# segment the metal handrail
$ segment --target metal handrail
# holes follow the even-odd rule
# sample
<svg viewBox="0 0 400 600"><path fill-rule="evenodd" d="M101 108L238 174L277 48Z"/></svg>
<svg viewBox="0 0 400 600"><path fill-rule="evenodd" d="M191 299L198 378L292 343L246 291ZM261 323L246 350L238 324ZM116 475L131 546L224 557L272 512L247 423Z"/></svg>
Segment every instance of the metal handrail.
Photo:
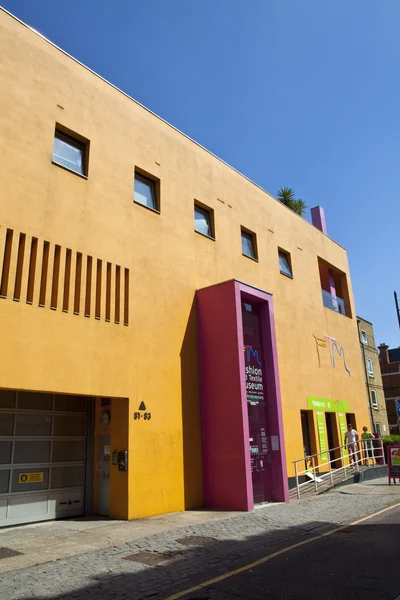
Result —
<svg viewBox="0 0 400 600"><path fill-rule="evenodd" d="M347 470L354 468L359 472L360 470L360 462L366 461L369 467L371 460L373 465L379 460L380 464L386 465L383 443L379 437L366 440L360 439L353 444L346 444L328 449L324 452L315 453L293 461L295 475L297 498L300 498L300 490L302 487L309 486L313 481L316 494L318 491L318 484L326 484L326 479L329 477L332 486L334 483L334 476L343 472L343 480L347 479ZM298 463L306 461L306 469L299 471ZM305 475L310 479L300 483L299 478ZM331 452L340 452L340 457L336 456L331 459ZM349 454L349 446L355 446L356 448ZM340 467L336 466L338 462L342 465ZM320 459L317 457L325 457ZM331 467L335 464L334 468Z"/></svg>
<svg viewBox="0 0 400 600"><path fill-rule="evenodd" d="M326 451L318 453L307 455L307 458L311 459L310 458L324 455L330 452L330 451L339 450L340 448L347 447L347 445L342 445L344 446L339 446L332 448L326 450ZM291 462L296 463L301 462L305 460L305 456L303 456L303 457Z"/></svg>

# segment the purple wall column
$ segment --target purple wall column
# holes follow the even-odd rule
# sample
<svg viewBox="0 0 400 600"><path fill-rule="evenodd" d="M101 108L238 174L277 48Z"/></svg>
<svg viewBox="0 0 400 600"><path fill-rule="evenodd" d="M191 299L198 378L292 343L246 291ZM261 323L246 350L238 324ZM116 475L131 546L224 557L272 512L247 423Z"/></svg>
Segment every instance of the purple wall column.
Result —
<svg viewBox="0 0 400 600"><path fill-rule="evenodd" d="M323 207L319 206L318 206L311 209L311 214L312 224L321 231L325 234L327 235L327 229L325 215Z"/></svg>
<svg viewBox="0 0 400 600"><path fill-rule="evenodd" d="M250 446L245 372L241 300L246 299L262 304L261 315L266 372L268 403L268 435L275 450L271 450L272 495L271 500L288 501L288 488L279 380L272 298L270 294L235 281L230 281L197 291L197 298L200 370L200 385L202 421L203 477L205 507L233 510L250 510L254 507L250 452Z"/></svg>
<svg viewBox="0 0 400 600"><path fill-rule="evenodd" d="M243 335L241 317L240 294L234 280L197 291L197 307L200 371L200 384L202 431L203 477L204 503L207 508L234 510L250 510L254 508L249 446L249 431L246 400L243 353Z"/></svg>

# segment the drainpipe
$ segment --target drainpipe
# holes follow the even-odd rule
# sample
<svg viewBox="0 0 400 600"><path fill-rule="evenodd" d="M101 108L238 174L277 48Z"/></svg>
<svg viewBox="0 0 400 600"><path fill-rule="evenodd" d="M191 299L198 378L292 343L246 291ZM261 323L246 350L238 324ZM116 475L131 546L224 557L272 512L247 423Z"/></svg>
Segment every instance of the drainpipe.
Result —
<svg viewBox="0 0 400 600"><path fill-rule="evenodd" d="M371 422L373 427L373 431L376 431L375 423L374 418L374 413L372 408L372 404L369 392L369 384L368 373L366 365L366 361L365 348L361 338L360 327L359 328L360 322L360 320L357 320L359 341L362 349L364 368L365 375L366 379L367 392L368 398L368 402L370 410L371 418Z"/></svg>

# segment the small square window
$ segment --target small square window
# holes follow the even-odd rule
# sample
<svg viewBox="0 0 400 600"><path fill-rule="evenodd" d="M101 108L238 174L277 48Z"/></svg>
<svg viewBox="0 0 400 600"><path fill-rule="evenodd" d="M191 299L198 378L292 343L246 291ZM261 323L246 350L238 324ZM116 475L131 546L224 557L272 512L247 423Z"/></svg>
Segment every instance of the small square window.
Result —
<svg viewBox="0 0 400 600"><path fill-rule="evenodd" d="M367 364L367 368L369 376L373 377L374 375L373 368L372 359L368 358L366 360Z"/></svg>
<svg viewBox="0 0 400 600"><path fill-rule="evenodd" d="M279 259L280 273L285 275L291 278L293 278L292 268L291 263L291 259L290 254L282 250L278 250Z"/></svg>
<svg viewBox="0 0 400 600"><path fill-rule="evenodd" d="M134 202L142 205L155 211L159 211L159 207L156 190L156 182L153 180L135 171L134 192Z"/></svg>
<svg viewBox="0 0 400 600"><path fill-rule="evenodd" d="M194 227L195 231L210 238L214 238L213 223L213 215L212 211L205 208L195 203L194 210Z"/></svg>
<svg viewBox="0 0 400 600"><path fill-rule="evenodd" d="M256 241L256 237L254 233L247 231L242 228L241 232L242 254L246 256L255 260L258 260L257 251Z"/></svg>
<svg viewBox="0 0 400 600"><path fill-rule="evenodd" d="M53 151L52 162L69 170L84 176L87 176L87 143L61 131L60 129L56 128L55 133Z"/></svg>
<svg viewBox="0 0 400 600"><path fill-rule="evenodd" d="M376 391L375 390L371 390L371 398L372 406L374 409L378 409L378 404Z"/></svg>
<svg viewBox="0 0 400 600"><path fill-rule="evenodd" d="M367 336L365 331L361 331L361 335L362 343L366 345L368 344Z"/></svg>

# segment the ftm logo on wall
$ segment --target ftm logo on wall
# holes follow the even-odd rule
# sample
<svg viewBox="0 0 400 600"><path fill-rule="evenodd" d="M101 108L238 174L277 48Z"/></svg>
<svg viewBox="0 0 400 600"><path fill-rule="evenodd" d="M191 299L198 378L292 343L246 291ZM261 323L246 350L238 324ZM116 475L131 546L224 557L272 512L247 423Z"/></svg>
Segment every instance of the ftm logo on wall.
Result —
<svg viewBox="0 0 400 600"><path fill-rule="evenodd" d="M343 367L350 377L351 376L351 372L347 365L345 351L344 347L339 345L336 338L327 335L319 336L313 334L314 340L315 340L319 366L322 367L326 354L328 353L330 363L333 368L336 368L336 366ZM323 353L323 349L327 349L327 353Z"/></svg>

